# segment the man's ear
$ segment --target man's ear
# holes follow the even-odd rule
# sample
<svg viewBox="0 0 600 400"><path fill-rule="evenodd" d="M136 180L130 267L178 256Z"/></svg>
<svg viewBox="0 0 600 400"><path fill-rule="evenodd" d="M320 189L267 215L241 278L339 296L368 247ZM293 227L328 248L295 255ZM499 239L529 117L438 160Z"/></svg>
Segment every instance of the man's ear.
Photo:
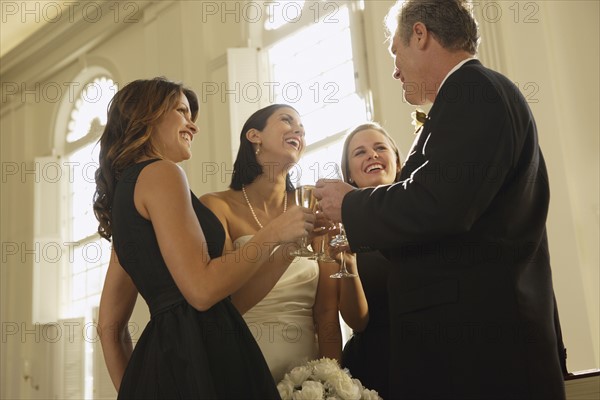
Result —
<svg viewBox="0 0 600 400"><path fill-rule="evenodd" d="M413 26L413 36L416 42L419 49L423 49L426 46L427 42L430 38L430 33L427 28L426 25L421 22L416 22Z"/></svg>

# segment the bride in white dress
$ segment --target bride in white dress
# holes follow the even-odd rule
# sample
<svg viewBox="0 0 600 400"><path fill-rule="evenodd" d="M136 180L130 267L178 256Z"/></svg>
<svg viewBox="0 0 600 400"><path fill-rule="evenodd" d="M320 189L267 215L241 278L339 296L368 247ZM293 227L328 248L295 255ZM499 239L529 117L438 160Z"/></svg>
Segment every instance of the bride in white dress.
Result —
<svg viewBox="0 0 600 400"><path fill-rule="evenodd" d="M277 382L282 379L284 374L292 368L302 362L318 358L319 354L319 348L315 331L315 322L313 316L313 312L319 277L319 269L315 261L298 257L290 265L270 292L257 304L246 312L243 316L261 349L274 378ZM249 235L237 239L235 244L241 246L253 236Z"/></svg>
<svg viewBox="0 0 600 400"><path fill-rule="evenodd" d="M285 247L273 248L272 244L266 243L255 251L268 251L272 253L270 260L240 288L234 291L231 297L233 303L243 316L261 349L276 383L293 367L311 359L322 357L341 359L341 336L338 315L338 295L337 280L328 278L330 274L337 271L338 267L335 263L317 263L316 261L288 255L295 248ZM225 251L231 251L251 238L256 232L290 207L295 207L293 190L288 171L299 159L305 147L304 130L297 111L288 105L272 105L258 111L251 116L243 127L240 138L240 148L235 162L230 190L204 195L200 200L215 213L225 228ZM244 256L256 257L255 253Z"/></svg>

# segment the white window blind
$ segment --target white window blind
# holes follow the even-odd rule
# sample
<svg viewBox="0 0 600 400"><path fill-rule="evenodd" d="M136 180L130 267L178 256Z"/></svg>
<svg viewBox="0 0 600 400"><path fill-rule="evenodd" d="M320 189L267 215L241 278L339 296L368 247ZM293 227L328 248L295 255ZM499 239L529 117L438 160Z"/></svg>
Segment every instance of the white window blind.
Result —
<svg viewBox="0 0 600 400"><path fill-rule="evenodd" d="M38 157L34 161L36 172L36 180L34 184L34 242L32 250L34 250L32 315L33 323L54 323L59 319L60 291L60 283L63 271L62 267L65 260L65 247L61 238L61 227L64 226L61 220L61 209L63 177L63 170L58 156Z"/></svg>
<svg viewBox="0 0 600 400"><path fill-rule="evenodd" d="M82 318L67 319L59 320L59 325L63 335L60 341L62 351L60 364L62 367L62 381L60 398L67 400L72 399L80 400L86 398L85 393L85 351L84 328L85 320Z"/></svg>

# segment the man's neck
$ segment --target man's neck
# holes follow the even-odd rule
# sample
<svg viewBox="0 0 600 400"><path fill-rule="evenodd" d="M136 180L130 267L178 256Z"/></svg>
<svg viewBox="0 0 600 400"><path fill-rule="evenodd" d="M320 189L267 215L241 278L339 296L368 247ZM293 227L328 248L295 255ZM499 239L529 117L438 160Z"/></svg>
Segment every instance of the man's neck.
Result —
<svg viewBox="0 0 600 400"><path fill-rule="evenodd" d="M473 55L465 51L457 51L451 52L441 48L438 53L432 57L431 62L434 63L435 67L433 75L436 91L428 93L427 100L433 103L441 87L450 73L458 64L468 59L473 57Z"/></svg>

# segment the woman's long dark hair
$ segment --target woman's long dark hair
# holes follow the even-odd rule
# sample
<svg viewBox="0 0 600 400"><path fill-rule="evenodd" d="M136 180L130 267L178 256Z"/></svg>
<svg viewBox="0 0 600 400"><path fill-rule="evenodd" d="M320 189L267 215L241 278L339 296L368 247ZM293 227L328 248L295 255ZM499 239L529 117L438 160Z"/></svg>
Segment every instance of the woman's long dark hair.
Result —
<svg viewBox="0 0 600 400"><path fill-rule="evenodd" d="M109 104L107 123L99 142L100 146L99 167L95 172L96 188L93 200L94 213L99 223L98 232L104 238L110 241L112 234L112 209L115 186L123 170L137 162L144 157L162 158L158 151L153 146L150 139L157 121L167 112L175 107L182 92L189 101L192 120L196 119L199 107L197 96L192 90L186 88L181 84L172 82L161 76L150 80L137 80L130 83L117 92Z"/></svg>
<svg viewBox="0 0 600 400"><path fill-rule="evenodd" d="M242 128L240 135L240 144L234 165L234 169L231 182L229 187L234 190L241 190L243 185L249 185L259 176L263 174L263 167L258 163L255 151L251 143L246 136L247 132L252 129L262 131L265 127L270 116L276 111L281 108L290 108L296 110L292 107L285 104L273 104L257 111L250 116ZM286 177L286 191L293 191L294 187L288 173Z"/></svg>

